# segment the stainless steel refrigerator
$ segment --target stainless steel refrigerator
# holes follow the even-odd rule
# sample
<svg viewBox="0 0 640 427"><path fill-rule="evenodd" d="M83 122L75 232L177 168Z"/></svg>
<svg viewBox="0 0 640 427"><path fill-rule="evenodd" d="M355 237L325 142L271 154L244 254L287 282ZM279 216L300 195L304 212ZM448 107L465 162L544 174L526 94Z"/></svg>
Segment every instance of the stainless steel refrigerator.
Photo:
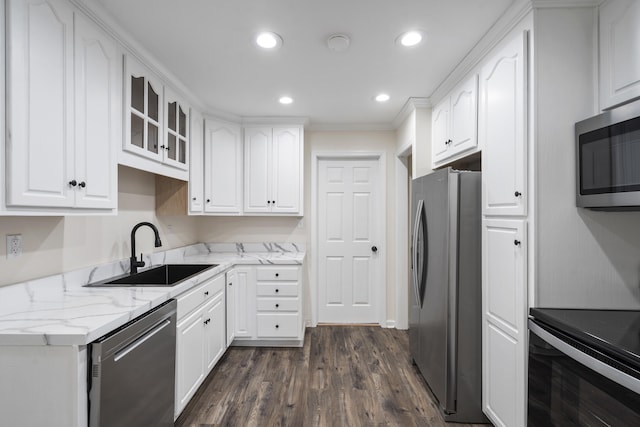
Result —
<svg viewBox="0 0 640 427"><path fill-rule="evenodd" d="M473 423L488 422L481 409L481 172L458 171L447 168L413 180L412 187L412 220L411 281L409 297L409 336L411 356L430 388L446 421Z"/></svg>

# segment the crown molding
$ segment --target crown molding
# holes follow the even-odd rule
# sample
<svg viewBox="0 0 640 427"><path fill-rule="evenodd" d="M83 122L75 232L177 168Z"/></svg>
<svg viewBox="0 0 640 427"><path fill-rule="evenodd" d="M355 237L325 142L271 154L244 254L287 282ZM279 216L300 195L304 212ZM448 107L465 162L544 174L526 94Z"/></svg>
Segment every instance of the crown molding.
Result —
<svg viewBox="0 0 640 427"><path fill-rule="evenodd" d="M395 131L396 129L392 123L372 123L348 124L326 123L312 123L305 127L305 131L320 132L370 132L391 131Z"/></svg>
<svg viewBox="0 0 640 427"><path fill-rule="evenodd" d="M410 114L415 110L419 108L431 108L432 104L430 98L410 97L405 103L392 122L393 129L398 129Z"/></svg>

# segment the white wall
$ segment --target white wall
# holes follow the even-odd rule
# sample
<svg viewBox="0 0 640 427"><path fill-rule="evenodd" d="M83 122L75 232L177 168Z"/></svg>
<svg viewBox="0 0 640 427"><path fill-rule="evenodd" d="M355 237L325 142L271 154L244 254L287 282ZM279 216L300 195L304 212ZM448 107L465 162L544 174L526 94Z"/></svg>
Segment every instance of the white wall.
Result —
<svg viewBox="0 0 640 427"><path fill-rule="evenodd" d="M537 132L534 138L536 162L535 184L537 197L536 219L535 288L536 305L546 307L640 308L640 212L596 212L575 207L575 170L574 123L597 113L596 82L596 17L593 9L541 9L536 11L535 30L535 93L537 107L534 116Z"/></svg>
<svg viewBox="0 0 640 427"><path fill-rule="evenodd" d="M188 245L199 241L197 223L195 218L183 216L179 217L155 217L155 175L121 166L118 171L119 175L119 184L118 214L114 216L38 217L0 217L0 285L11 284L129 257L130 253L130 233L133 226L140 221L148 221L154 223L159 229L163 246L156 249L153 245L154 241L152 231L145 226L137 232L136 246L139 257L140 252L146 253ZM6 234L22 234L23 242L23 256L7 260L5 240Z"/></svg>

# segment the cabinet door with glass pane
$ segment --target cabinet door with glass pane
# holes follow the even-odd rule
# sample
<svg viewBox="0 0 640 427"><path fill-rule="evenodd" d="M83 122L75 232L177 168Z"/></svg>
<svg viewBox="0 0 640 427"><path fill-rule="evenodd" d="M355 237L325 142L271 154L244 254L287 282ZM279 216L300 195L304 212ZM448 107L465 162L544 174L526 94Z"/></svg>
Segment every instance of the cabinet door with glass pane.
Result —
<svg viewBox="0 0 640 427"><path fill-rule="evenodd" d="M164 150L160 147L164 146L161 123L163 102L162 97L163 89L161 81L132 56L126 55L125 60L126 71L125 76L125 109L126 113L125 124L125 136L124 149L131 152L160 161L164 159Z"/></svg>
<svg viewBox="0 0 640 427"><path fill-rule="evenodd" d="M165 163L187 170L187 150L189 138L189 131L188 127L189 121L189 108L185 102L169 88L165 87L164 91L165 109L165 120L164 143L160 145L160 149L164 152L163 156Z"/></svg>

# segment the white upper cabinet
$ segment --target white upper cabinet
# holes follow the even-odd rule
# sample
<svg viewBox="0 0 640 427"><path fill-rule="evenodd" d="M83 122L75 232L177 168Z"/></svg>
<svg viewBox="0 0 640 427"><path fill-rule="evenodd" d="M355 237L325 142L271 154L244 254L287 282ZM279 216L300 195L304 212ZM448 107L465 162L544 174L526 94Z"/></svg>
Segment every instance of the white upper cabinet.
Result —
<svg viewBox="0 0 640 427"><path fill-rule="evenodd" d="M487 60L480 73L479 136L480 144L483 148L482 162L483 180L483 215L526 215L526 188L527 178L525 120L525 84L526 78L525 55L526 34L523 33L509 42Z"/></svg>
<svg viewBox="0 0 640 427"><path fill-rule="evenodd" d="M162 162L165 150L160 147L164 145L161 122L163 115L163 87L161 81L156 77L143 65L130 55L125 56L125 103L126 109L124 150Z"/></svg>
<svg viewBox="0 0 640 427"><path fill-rule="evenodd" d="M478 78L475 74L465 81L444 98L432 111L432 152L433 166L437 167L477 151L477 128L478 102L477 98L478 86Z"/></svg>
<svg viewBox="0 0 640 427"><path fill-rule="evenodd" d="M79 183L76 193L76 206L90 208L115 208L117 204L117 167L116 150L122 134L121 97L121 58L114 42L79 14L75 14L75 127L76 131L75 138L75 174L73 178Z"/></svg>
<svg viewBox="0 0 640 427"><path fill-rule="evenodd" d="M303 149L302 132L300 127L251 127L245 128L244 167L244 213L261 213L302 215L303 163Z"/></svg>
<svg viewBox="0 0 640 427"><path fill-rule="evenodd" d="M204 206L204 120L201 114L193 108L190 113L190 131L189 154L189 214L193 215L202 214Z"/></svg>
<svg viewBox="0 0 640 427"><path fill-rule="evenodd" d="M187 153L189 137L189 108L185 102L170 88L165 86L164 91L164 99L165 103L164 114L164 142L159 146L164 153L163 158L165 162L173 166L183 169L187 169L188 165L187 161L188 157Z"/></svg>
<svg viewBox="0 0 640 427"><path fill-rule="evenodd" d="M205 126L204 169L204 212L214 214L237 215L242 214L242 141L241 137L242 131L239 125L220 122L206 119Z"/></svg>
<svg viewBox="0 0 640 427"><path fill-rule="evenodd" d="M112 209L116 207L116 162L112 144L119 134L119 105L120 101L119 78L120 60L113 41L77 14L74 40L74 11L65 0L8 0L7 5L7 128L7 206L62 208Z"/></svg>
<svg viewBox="0 0 640 427"><path fill-rule="evenodd" d="M636 0L609 0L600 7L600 19L599 23L600 41L600 109L606 109L625 102L640 96L640 61L637 56L640 51L640 3Z"/></svg>

